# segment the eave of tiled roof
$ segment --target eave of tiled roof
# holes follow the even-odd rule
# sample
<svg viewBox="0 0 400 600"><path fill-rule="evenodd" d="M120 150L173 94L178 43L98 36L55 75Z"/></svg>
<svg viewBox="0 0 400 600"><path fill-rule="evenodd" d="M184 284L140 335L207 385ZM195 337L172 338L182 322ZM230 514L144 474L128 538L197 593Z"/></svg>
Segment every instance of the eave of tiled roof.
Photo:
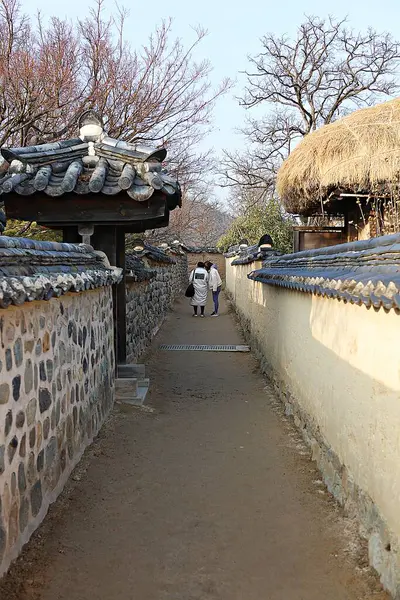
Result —
<svg viewBox="0 0 400 600"><path fill-rule="evenodd" d="M355 304L388 309L400 309L400 233L378 238L296 253L265 261L262 269L253 271L248 275L249 279L272 285L341 300Z"/></svg>
<svg viewBox="0 0 400 600"><path fill-rule="evenodd" d="M260 250L256 244L255 246L250 246L239 251L234 253L233 256L238 256L230 263L233 265L243 265L250 264L256 261L265 260L273 256L281 256L282 253L273 248L267 248Z"/></svg>
<svg viewBox="0 0 400 600"><path fill-rule="evenodd" d="M102 253L94 251L92 247L82 244L70 244L53 242L37 241L29 239L0 236L0 308L6 308L12 304L17 305L36 300L48 300L54 297L58 297L68 292L79 292L117 283L122 278L122 270L118 268L109 266L108 261Z"/></svg>
<svg viewBox="0 0 400 600"><path fill-rule="evenodd" d="M25 196L37 193L44 193L52 197L58 197L73 192L80 195L101 193L107 195L128 194L134 201L148 201L155 192L164 193L169 200L171 208L180 205L181 195L179 184L176 179L167 173L162 163L167 153L165 149L150 149L112 138L106 135L100 126L97 135L88 135L85 127L81 127L80 137L40 145L17 148L2 148L1 153L8 166L4 169L0 178L0 194L16 193Z"/></svg>

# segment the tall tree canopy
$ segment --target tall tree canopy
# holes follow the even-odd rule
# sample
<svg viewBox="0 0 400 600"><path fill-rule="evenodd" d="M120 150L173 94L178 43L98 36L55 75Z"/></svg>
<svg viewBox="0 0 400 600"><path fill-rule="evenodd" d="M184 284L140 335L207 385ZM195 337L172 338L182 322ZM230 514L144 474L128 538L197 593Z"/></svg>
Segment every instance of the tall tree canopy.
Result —
<svg viewBox="0 0 400 600"><path fill-rule="evenodd" d="M246 210L241 213L231 224L227 231L218 241L218 246L222 251L226 251L230 246L238 244L241 239L247 239L250 244L253 245L258 243L262 235L269 234L273 240L275 248L285 253L292 252L293 246L293 226L294 222L292 218L284 214L281 206L278 200L273 198L266 199L262 202L259 198L255 198L253 203L248 204Z"/></svg>

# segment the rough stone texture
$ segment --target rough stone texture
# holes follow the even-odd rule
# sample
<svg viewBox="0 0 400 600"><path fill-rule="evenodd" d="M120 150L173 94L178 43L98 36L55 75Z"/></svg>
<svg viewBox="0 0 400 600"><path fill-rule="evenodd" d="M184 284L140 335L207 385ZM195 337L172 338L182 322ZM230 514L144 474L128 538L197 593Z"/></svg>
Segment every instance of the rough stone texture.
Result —
<svg viewBox="0 0 400 600"><path fill-rule="evenodd" d="M9 398L10 392L10 388L9 384L5 383L0 385L0 404L7 404Z"/></svg>
<svg viewBox="0 0 400 600"><path fill-rule="evenodd" d="M2 328L0 332L0 361L4 366L0 388L0 575L5 571L42 520L49 506L61 491L69 475L79 460L83 451L100 429L113 403L114 389L114 352L112 318L112 292L110 286L53 299L1 310ZM78 412L74 411L78 402Z"/></svg>
<svg viewBox="0 0 400 600"><path fill-rule="evenodd" d="M181 294L188 284L188 269L186 256L174 256L176 263L160 263L147 258L146 263L147 270L151 274L148 279L138 282L127 277L126 289L127 315L126 319L127 327L127 356L128 362L136 361L148 348L152 339L157 332L176 297Z"/></svg>
<svg viewBox="0 0 400 600"><path fill-rule="evenodd" d="M3 445L1 446L0 447L0 475L3 474L3 473L5 469L5 446Z"/></svg>

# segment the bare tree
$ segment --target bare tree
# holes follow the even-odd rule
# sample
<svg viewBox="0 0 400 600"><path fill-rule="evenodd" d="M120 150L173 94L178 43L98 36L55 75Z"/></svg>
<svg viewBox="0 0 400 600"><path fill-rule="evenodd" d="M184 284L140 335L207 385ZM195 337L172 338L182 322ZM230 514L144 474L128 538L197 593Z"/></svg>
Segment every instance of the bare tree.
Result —
<svg viewBox="0 0 400 600"><path fill-rule="evenodd" d="M0 144L26 144L33 140L38 143L74 133L78 115L87 108L95 108L103 117L106 128L111 135L137 143L148 142L154 145L165 145L173 151L176 146L197 144L210 127L212 112L216 99L230 87L230 82L225 79L217 89L212 89L209 78L211 66L208 61L195 62L194 53L206 34L201 28L195 31L193 43L185 48L180 40L171 40L171 22L167 20L158 26L142 49L133 50L125 40L125 10L119 10L115 18L106 19L103 15L104 0L96 0L87 17L76 24L54 18L45 26L39 13L35 22L23 15L17 0L0 0Z"/></svg>
<svg viewBox="0 0 400 600"><path fill-rule="evenodd" d="M286 35L279 37L270 33L261 39L262 51L254 57L249 57L251 68L246 72L247 82L241 104L247 109L266 106L271 110L262 118L249 117L243 131L250 145L247 154L232 161L232 155L226 154L225 185L237 184L234 177L229 176L229 171L235 172L242 186L246 183L243 177L243 167L250 162L248 178L250 183L258 181L260 171L268 183L274 177L281 162L290 152L297 140L324 124L328 124L354 108L372 104L382 97L396 94L399 88L396 73L400 56L400 45L389 33L381 34L370 28L366 33L357 33L347 27L346 20L324 19L308 16L298 30L296 39L292 40ZM235 168L235 163L240 164L241 169Z"/></svg>
<svg viewBox="0 0 400 600"><path fill-rule="evenodd" d="M220 237L230 225L232 218L224 209L221 203L214 197L212 192L213 188L210 181L201 175L195 180L192 176L188 182L185 176L182 180L182 208L178 211L173 211L170 216L170 223L168 228L156 230L147 233L147 237L152 243L169 242L174 238L190 246L215 246Z"/></svg>
<svg viewBox="0 0 400 600"><path fill-rule="evenodd" d="M23 14L18 0L0 0L0 145L24 145L49 141L70 135L74 137L79 114L92 107L102 116L106 131L112 136L140 144L145 143L154 146L165 146L168 150L168 167L179 179L184 190L185 208L176 220L182 220L180 231L190 223L193 228L210 208L205 180L210 190L209 173L213 170L212 156L199 151L198 144L210 130L215 101L230 88L231 84L227 78L214 90L209 77L212 68L209 61L196 61L194 56L206 34L202 28L195 29L192 43L186 48L179 39L172 39L171 20L162 21L149 37L145 47L134 49L125 41L126 10L117 7L114 17L104 18L105 0L95 0L86 17L77 22L53 18L46 25L40 13L32 20ZM43 235L29 224L21 224L20 234Z"/></svg>

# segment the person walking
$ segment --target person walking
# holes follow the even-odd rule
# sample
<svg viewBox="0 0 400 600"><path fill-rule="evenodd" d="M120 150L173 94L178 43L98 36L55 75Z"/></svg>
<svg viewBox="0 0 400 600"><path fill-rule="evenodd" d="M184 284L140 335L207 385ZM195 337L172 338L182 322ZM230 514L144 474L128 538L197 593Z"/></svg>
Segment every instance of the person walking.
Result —
<svg viewBox="0 0 400 600"><path fill-rule="evenodd" d="M209 260L205 265L207 270L209 273L209 286L212 291L213 300L214 306L214 310L211 316L214 317L218 317L219 309L219 295L221 291L222 287L222 282L221 278L217 269L217 264L212 264Z"/></svg>
<svg viewBox="0 0 400 600"><path fill-rule="evenodd" d="M204 319L204 312L207 301L208 290L209 274L203 262L198 262L197 267L190 273L189 281L193 284L194 290L194 295L191 300L191 305L193 306L194 312L193 316L198 317L198 307L200 307L200 316Z"/></svg>

